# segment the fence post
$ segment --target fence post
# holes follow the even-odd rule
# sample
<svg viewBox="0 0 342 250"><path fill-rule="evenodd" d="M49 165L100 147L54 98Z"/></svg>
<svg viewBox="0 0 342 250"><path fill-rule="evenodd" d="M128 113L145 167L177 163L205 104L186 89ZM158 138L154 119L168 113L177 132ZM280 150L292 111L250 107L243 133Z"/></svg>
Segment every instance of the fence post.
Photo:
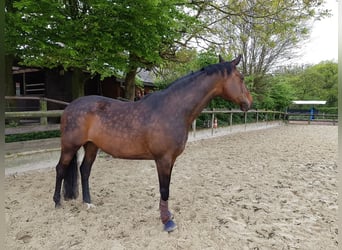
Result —
<svg viewBox="0 0 342 250"><path fill-rule="evenodd" d="M268 113L266 109L265 115L266 123L266 128L268 124Z"/></svg>
<svg viewBox="0 0 342 250"><path fill-rule="evenodd" d="M247 112L244 112L244 118L245 128L245 132L247 129Z"/></svg>
<svg viewBox="0 0 342 250"><path fill-rule="evenodd" d="M214 109L212 109L211 125L211 135L215 134L214 133L214 116L215 118L214 113Z"/></svg>
<svg viewBox="0 0 342 250"><path fill-rule="evenodd" d="M194 138L196 135L196 120L195 118L192 124L193 136Z"/></svg>
<svg viewBox="0 0 342 250"><path fill-rule="evenodd" d="M279 112L279 123L282 124L285 120L285 114L281 112Z"/></svg>
<svg viewBox="0 0 342 250"><path fill-rule="evenodd" d="M233 112L230 112L230 132L232 132L232 124L233 116Z"/></svg>
<svg viewBox="0 0 342 250"><path fill-rule="evenodd" d="M47 111L47 101L45 99L41 98L40 99L40 111L45 111L43 112ZM42 125L46 125L48 124L47 119L47 117L46 116L42 116L40 119L40 124Z"/></svg>
<svg viewBox="0 0 342 250"><path fill-rule="evenodd" d="M258 127L259 113L257 109L256 112L256 127Z"/></svg>

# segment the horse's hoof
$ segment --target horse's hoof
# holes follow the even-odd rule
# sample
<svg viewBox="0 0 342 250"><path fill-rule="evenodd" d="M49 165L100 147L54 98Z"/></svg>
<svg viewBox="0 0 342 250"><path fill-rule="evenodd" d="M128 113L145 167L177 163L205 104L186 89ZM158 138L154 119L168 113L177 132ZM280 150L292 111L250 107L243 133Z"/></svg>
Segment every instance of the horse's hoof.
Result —
<svg viewBox="0 0 342 250"><path fill-rule="evenodd" d="M61 203L55 203L55 208L57 209L62 207Z"/></svg>
<svg viewBox="0 0 342 250"><path fill-rule="evenodd" d="M171 232L177 228L177 225L173 222L174 221L170 219L165 225L164 223L164 231L169 232Z"/></svg>
<svg viewBox="0 0 342 250"><path fill-rule="evenodd" d="M89 203L85 203L86 207L87 210L92 208L96 208L97 207L93 204Z"/></svg>

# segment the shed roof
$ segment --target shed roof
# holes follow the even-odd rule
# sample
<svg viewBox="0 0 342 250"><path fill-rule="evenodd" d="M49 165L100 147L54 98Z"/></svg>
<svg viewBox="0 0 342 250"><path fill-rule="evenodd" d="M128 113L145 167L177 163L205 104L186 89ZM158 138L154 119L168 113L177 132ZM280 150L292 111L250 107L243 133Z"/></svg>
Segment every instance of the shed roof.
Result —
<svg viewBox="0 0 342 250"><path fill-rule="evenodd" d="M327 101L311 100L295 100L297 101L292 101L292 104L296 104L303 105L307 104L311 105L315 104L319 105L323 105L326 104Z"/></svg>
<svg viewBox="0 0 342 250"><path fill-rule="evenodd" d="M154 86L155 76L152 71L149 71L144 69L140 69L138 73L137 72L137 77L144 82L144 85Z"/></svg>

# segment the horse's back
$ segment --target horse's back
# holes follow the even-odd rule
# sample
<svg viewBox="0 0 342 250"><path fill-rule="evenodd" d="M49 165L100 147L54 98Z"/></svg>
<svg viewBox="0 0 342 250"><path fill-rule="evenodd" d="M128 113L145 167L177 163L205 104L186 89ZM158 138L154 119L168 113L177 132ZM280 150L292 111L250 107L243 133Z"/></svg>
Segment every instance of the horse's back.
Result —
<svg viewBox="0 0 342 250"><path fill-rule="evenodd" d="M94 96L87 96L81 97L75 100L68 105L65 109L61 117L61 135L62 139L67 140L71 138L78 141L80 140L84 140L84 137L87 137L90 129L97 123L106 118L100 118L103 117L110 116L109 111L114 109L113 107L121 106L124 102L101 96ZM120 109L119 107L116 109Z"/></svg>
<svg viewBox="0 0 342 250"><path fill-rule="evenodd" d="M86 96L80 97L71 102L66 108L65 111L68 111L73 110L73 112L77 111L88 112L92 110L96 109L97 106L102 104L103 105L117 104L118 105L125 103L125 102L110 98L102 96L94 95L89 95L91 96Z"/></svg>

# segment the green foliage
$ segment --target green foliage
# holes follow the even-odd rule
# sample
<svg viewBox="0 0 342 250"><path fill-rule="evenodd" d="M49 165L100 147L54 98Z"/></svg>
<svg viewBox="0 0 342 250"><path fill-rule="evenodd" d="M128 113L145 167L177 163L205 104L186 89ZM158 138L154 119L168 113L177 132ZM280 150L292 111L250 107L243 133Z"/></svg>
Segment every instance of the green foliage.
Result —
<svg viewBox="0 0 342 250"><path fill-rule="evenodd" d="M208 107L206 108L213 109L230 109L237 108L239 107L230 102L228 102L223 99L219 97L215 97L217 98L213 98L208 105Z"/></svg>
<svg viewBox="0 0 342 250"><path fill-rule="evenodd" d="M135 85L134 80L138 68L150 69L161 64L165 60L173 56L185 34L193 32L194 26L199 25L199 20L189 14L192 6L185 0L141 0L137 1L129 0L95 0L91 1L85 0L19 0L15 0L6 2L6 53L14 54L22 65L49 68L62 67L66 70L77 69L100 75L102 79L111 76L116 76L125 79L126 93L126 98L133 99ZM79 87L83 88L84 82L78 82Z"/></svg>
<svg viewBox="0 0 342 250"><path fill-rule="evenodd" d="M5 138L5 143L15 142L32 140L36 140L43 139L60 137L60 131L58 130L56 131L37 132L26 133L22 134L6 135Z"/></svg>
<svg viewBox="0 0 342 250"><path fill-rule="evenodd" d="M172 52L175 42L181 38L198 21L190 15L186 14L181 5L187 6L187 0L149 0L141 1L125 0L121 1L113 0L106 1L100 0L89 1L29 0L21 0L13 2L13 7L6 12L7 22L6 35L7 53L16 53L23 65L52 68L63 65L64 69L78 68L99 74L103 77L115 75L122 76L122 72L126 73L133 67L150 68L161 63L164 59L164 55Z"/></svg>
<svg viewBox="0 0 342 250"><path fill-rule="evenodd" d="M326 114L336 114L337 116L338 112L338 107L332 107L320 106L318 109L321 114L323 113Z"/></svg>
<svg viewBox="0 0 342 250"><path fill-rule="evenodd" d="M237 54L244 53L240 67L245 76L245 81L254 98L254 108L283 109L293 99L326 99L329 106L337 106L337 65L327 62L295 73L272 76L268 74L272 66L293 56L293 49L307 37L309 29L306 22L315 18L319 19L329 15L329 11L322 8L324 0L306 1L263 0L257 1L198 1L176 0L91 0L8 0L6 4L5 46L7 55L14 55L22 65L52 68L60 66L67 70L71 69L86 70L94 74L100 74L102 78L113 75L121 77L130 72L136 72L137 68L156 69L159 75L158 86L163 88L178 78L207 65L218 62L218 53L228 60ZM209 104L209 108L235 108L229 103L216 99ZM200 41L200 45L206 48L204 53L188 47L190 41Z"/></svg>
<svg viewBox="0 0 342 250"><path fill-rule="evenodd" d="M265 106L267 104L276 109L280 108L281 109L287 106L293 100L326 100L327 102L326 107L337 107L337 99L338 94L337 79L338 78L337 63L328 61L326 62L322 62L316 65L301 67L297 66L292 68L284 68L267 80L269 87L269 91L263 93L261 103ZM273 103L268 103L270 98Z"/></svg>
<svg viewBox="0 0 342 250"><path fill-rule="evenodd" d="M266 91L258 96L257 100L259 100L260 104L259 103L258 108L270 110L278 110L283 111L295 98L295 91L291 84L287 80L287 79L282 76L269 76L265 79Z"/></svg>
<svg viewBox="0 0 342 250"><path fill-rule="evenodd" d="M338 95L338 67L337 63L326 61L313 66L309 66L294 74L288 76L289 81L296 91L296 95L297 99L306 100L326 100L327 102L326 106L331 107L337 107Z"/></svg>

